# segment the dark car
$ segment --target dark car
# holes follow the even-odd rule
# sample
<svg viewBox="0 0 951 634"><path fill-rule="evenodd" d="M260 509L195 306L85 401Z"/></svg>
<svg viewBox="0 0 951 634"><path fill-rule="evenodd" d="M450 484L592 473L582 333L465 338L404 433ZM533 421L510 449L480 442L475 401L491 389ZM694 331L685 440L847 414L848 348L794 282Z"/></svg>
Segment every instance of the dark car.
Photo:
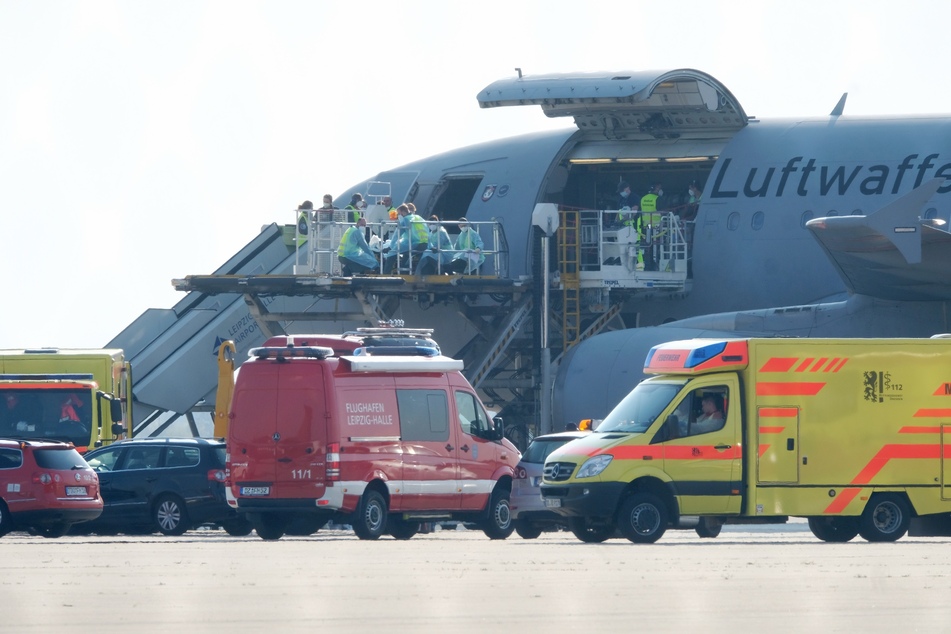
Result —
<svg viewBox="0 0 951 634"><path fill-rule="evenodd" d="M100 515L103 505L96 476L71 443L25 440L0 440L0 536L14 530L24 530L50 538L63 536L74 523L90 520Z"/></svg>
<svg viewBox="0 0 951 634"><path fill-rule="evenodd" d="M99 518L83 525L80 529L85 532L113 533L117 532L136 533L158 531L166 535L179 535L202 524L217 523L231 535L248 535L252 529L250 523L238 517L228 505L225 496L225 443L215 440L192 438L182 439L147 438L120 441L85 454L86 461L98 474L104 509Z"/></svg>

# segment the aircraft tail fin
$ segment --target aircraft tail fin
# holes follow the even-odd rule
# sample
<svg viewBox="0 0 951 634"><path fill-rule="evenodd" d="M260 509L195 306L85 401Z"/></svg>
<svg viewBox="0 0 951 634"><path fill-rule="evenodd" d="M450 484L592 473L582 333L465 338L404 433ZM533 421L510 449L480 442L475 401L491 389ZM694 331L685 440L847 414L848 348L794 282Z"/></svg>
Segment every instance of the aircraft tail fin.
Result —
<svg viewBox="0 0 951 634"><path fill-rule="evenodd" d="M845 92L841 97L835 106L829 116L839 116L843 114L848 92Z"/></svg>

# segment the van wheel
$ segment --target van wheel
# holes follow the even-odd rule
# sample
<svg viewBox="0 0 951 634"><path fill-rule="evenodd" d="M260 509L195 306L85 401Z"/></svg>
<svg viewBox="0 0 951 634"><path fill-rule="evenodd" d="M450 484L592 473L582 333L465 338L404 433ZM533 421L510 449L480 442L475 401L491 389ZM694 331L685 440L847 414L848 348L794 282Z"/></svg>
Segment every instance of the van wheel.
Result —
<svg viewBox="0 0 951 634"><path fill-rule="evenodd" d="M153 521L156 527L163 535L176 536L184 534L189 526L188 518L184 503L181 499L173 495L162 495L153 506Z"/></svg>
<svg viewBox="0 0 951 634"><path fill-rule="evenodd" d="M251 522L257 535L264 540L269 541L275 541L280 539L284 534L289 523L286 517L280 514L267 513L256 516Z"/></svg>
<svg viewBox="0 0 951 634"><path fill-rule="evenodd" d="M617 525L622 534L633 543L653 543L660 539L666 531L668 523L668 512L666 506L655 495L648 493L637 493L630 496L622 503L617 515Z"/></svg>
<svg viewBox="0 0 951 634"><path fill-rule="evenodd" d="M246 519L234 519L222 523L222 527L228 535L237 537L250 535L253 529L251 522Z"/></svg>
<svg viewBox="0 0 951 634"><path fill-rule="evenodd" d="M0 537L12 531L14 527L11 516L7 507L3 500L0 500Z"/></svg>
<svg viewBox="0 0 951 634"><path fill-rule="evenodd" d="M615 530L613 526L602 524L590 524L585 517L574 517L570 519L569 528L576 538L585 543L601 543L607 540L614 534Z"/></svg>
<svg viewBox="0 0 951 634"><path fill-rule="evenodd" d="M420 529L420 523L406 520L399 516L391 516L387 522L387 530L396 540L406 540L410 539L418 533Z"/></svg>
<svg viewBox="0 0 951 634"><path fill-rule="evenodd" d="M357 509L353 514L351 523L356 534L360 539L369 540L376 540L385 533L388 513L386 501L380 493L374 490L366 490Z"/></svg>
<svg viewBox="0 0 951 634"><path fill-rule="evenodd" d="M859 534L869 542L879 542L898 541L907 531L911 517L909 505L902 496L895 494L881 494L872 498L865 509L859 521Z"/></svg>
<svg viewBox="0 0 951 634"><path fill-rule="evenodd" d="M59 538L65 536L70 529L71 523L65 522L57 522L53 524L36 528L36 533L45 538Z"/></svg>
<svg viewBox="0 0 951 634"><path fill-rule="evenodd" d="M839 516L835 517L823 516L808 518L808 525L814 536L823 541L833 543L844 543L853 539L859 532L859 518L855 517L845 517Z"/></svg>
<svg viewBox="0 0 951 634"><path fill-rule="evenodd" d="M712 517L701 517L695 530L698 536L702 538L716 538L720 534L723 524L722 520L720 518Z"/></svg>
<svg viewBox="0 0 951 634"><path fill-rule="evenodd" d="M541 534L543 529L527 520L515 520L515 532L524 539L537 539Z"/></svg>
<svg viewBox="0 0 951 634"><path fill-rule="evenodd" d="M515 528L509 504L509 491L497 487L492 493L486 509L486 513L481 523L482 531L491 539L505 539L511 535Z"/></svg>

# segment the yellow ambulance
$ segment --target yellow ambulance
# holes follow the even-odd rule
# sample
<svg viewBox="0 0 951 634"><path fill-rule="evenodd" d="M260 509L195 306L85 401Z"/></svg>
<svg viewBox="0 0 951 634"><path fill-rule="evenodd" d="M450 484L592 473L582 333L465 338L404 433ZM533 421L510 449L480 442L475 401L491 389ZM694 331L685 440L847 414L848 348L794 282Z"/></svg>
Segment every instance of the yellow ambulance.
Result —
<svg viewBox="0 0 951 634"><path fill-rule="evenodd" d="M38 348L0 350L0 438L60 440L73 443L80 452L132 435L132 383L131 368L121 349L72 349Z"/></svg>
<svg viewBox="0 0 951 634"><path fill-rule="evenodd" d="M600 542L619 532L634 543L655 543L669 527L694 526L701 537L715 537L724 523L784 522L791 516L806 518L815 537L828 542L846 542L858 535L869 541L896 541L907 532L911 518L946 519L951 509L951 339L699 339L666 343L652 348L645 362L645 373L654 375L640 383L599 425L594 433L564 445L546 459L541 490L546 506L569 519L572 531L581 541Z"/></svg>

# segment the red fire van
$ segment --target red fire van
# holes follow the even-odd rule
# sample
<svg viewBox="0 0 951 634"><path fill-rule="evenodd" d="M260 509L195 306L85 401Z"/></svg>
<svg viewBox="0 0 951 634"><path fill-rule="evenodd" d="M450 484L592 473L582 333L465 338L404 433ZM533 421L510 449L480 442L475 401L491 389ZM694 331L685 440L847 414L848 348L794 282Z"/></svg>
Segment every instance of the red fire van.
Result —
<svg viewBox="0 0 951 634"><path fill-rule="evenodd" d="M508 507L511 481L520 453L502 434L501 419L492 420L470 384L461 374L462 362L441 355L428 330L380 328L335 335L271 337L263 347L251 350L235 381L228 432L229 503L250 520L263 539L279 539L291 524L311 523L315 528L330 520L351 524L360 539L376 539L387 532L398 539L408 539L417 532L421 521L451 519L475 523L492 539L505 539L514 530Z"/></svg>

